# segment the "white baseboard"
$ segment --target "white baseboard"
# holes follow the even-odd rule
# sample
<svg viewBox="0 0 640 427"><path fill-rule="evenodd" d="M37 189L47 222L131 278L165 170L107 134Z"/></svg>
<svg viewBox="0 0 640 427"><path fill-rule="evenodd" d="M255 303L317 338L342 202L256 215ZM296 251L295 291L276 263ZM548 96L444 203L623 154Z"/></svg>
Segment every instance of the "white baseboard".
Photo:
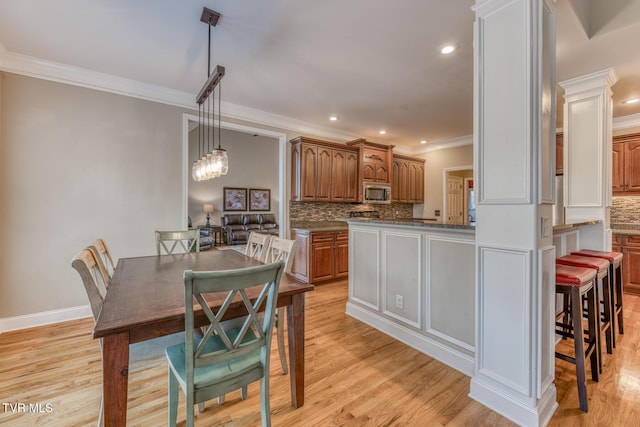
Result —
<svg viewBox="0 0 640 427"><path fill-rule="evenodd" d="M93 316L89 305L67 308L11 317L5 318L0 318L0 333L18 330L67 321L89 317Z"/></svg>
<svg viewBox="0 0 640 427"><path fill-rule="evenodd" d="M550 386L543 395L542 399L539 399L536 406L530 406L520 401L516 398L494 388L490 384L482 382L475 378L471 378L470 391L469 396L483 405L493 410L521 426L526 427L543 427L547 425L558 406L556 399L556 390L554 385Z"/></svg>
<svg viewBox="0 0 640 427"><path fill-rule="evenodd" d="M474 357L468 355L460 352L453 348L447 346L442 343L420 334L415 331L397 324L390 320L377 315L364 308L350 302L348 302L346 308L346 314L369 325L415 349L430 356L470 377L473 376L475 364Z"/></svg>

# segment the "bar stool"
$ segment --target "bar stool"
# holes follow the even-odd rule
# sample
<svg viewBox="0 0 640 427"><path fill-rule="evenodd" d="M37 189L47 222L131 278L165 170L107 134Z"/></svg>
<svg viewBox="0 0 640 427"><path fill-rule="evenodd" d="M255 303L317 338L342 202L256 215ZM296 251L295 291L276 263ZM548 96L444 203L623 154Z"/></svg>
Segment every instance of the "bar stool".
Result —
<svg viewBox="0 0 640 427"><path fill-rule="evenodd" d="M610 262L609 275L613 292L612 305L612 313L613 347L616 348L616 321L618 326L617 330L619 334L624 335L623 308L623 291L622 266L623 254L619 252L612 252L584 249L578 252L572 252L573 255L597 257L606 259Z"/></svg>
<svg viewBox="0 0 640 427"><path fill-rule="evenodd" d="M613 351L612 342L611 313L611 288L609 284L608 275L609 263L606 259L591 257L586 257L574 255L567 255L556 259L556 264L561 264L571 266L589 268L594 269L597 275L598 282L595 286L596 301L603 303L602 317L596 315L598 330L605 333L607 353L612 355ZM600 336L598 333L597 340L599 367L600 374L602 371L602 349ZM602 289L602 302L600 297L600 287Z"/></svg>
<svg viewBox="0 0 640 427"><path fill-rule="evenodd" d="M595 282L597 274L593 268L576 267L556 264L556 292L571 299L572 314L569 323L558 322L556 318L556 334L574 339L575 358L556 351L554 355L558 358L575 364L580 408L584 412L588 412L586 381L585 359L590 358L592 379L597 382L599 373L597 343L598 330L597 321L599 314L595 290L597 286ZM588 325L587 338L585 341L582 320L582 302L583 296L587 301L587 313Z"/></svg>

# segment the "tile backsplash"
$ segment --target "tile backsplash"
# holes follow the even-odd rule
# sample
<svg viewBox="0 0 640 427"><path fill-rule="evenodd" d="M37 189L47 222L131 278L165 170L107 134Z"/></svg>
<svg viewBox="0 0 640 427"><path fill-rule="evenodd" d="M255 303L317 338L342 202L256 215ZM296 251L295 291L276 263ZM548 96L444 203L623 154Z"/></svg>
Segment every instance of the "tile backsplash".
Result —
<svg viewBox="0 0 640 427"><path fill-rule="evenodd" d="M640 197L613 197L613 205L610 212L610 221L612 225L619 224L640 225Z"/></svg>
<svg viewBox="0 0 640 427"><path fill-rule="evenodd" d="M365 211L374 210L379 212L381 218L409 218L413 217L413 205L400 203L384 204L361 204L339 203L309 202L297 202L291 201L289 206L290 210L290 221L330 221L339 218L344 218L348 217L350 211Z"/></svg>

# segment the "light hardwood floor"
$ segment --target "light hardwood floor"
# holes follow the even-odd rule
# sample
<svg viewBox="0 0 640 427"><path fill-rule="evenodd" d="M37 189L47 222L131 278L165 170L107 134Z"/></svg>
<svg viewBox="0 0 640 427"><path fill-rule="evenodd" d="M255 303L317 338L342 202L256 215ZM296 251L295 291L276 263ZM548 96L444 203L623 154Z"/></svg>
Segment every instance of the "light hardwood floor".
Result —
<svg viewBox="0 0 640 427"><path fill-rule="evenodd" d="M289 377L282 375L276 349L272 352L271 397L272 421L274 426L341 426L346 425L389 426L510 426L514 424L469 398L469 378L439 362L345 315L344 310L347 295L346 280L319 286L308 295L306 319L306 404L296 411L290 406ZM96 424L101 391L101 365L99 343L91 338L92 321L87 319L0 335L0 425L23 426L81 426ZM586 414L579 410L573 365L557 361L557 385L560 407L551 422L550 426L627 426L640 424L640 297L626 297L626 333L620 340L614 356L606 356L604 362L605 372L599 383L588 382L590 412ZM128 425L155 426L166 425L167 409L167 380L166 363L130 374L128 409ZM208 402L206 412L196 416L196 425L260 426L258 382L249 387L249 398L242 402L238 392L227 395L226 403L219 407L214 401ZM42 404L42 413L13 413L1 403ZM181 394L179 420L184 424L184 401ZM46 404L50 404L52 412L48 413Z"/></svg>

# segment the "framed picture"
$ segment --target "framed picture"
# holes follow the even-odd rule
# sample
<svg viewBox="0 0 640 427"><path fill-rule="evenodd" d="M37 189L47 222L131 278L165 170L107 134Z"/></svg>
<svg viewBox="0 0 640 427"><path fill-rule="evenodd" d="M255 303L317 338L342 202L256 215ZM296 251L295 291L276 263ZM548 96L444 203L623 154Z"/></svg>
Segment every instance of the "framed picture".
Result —
<svg viewBox="0 0 640 427"><path fill-rule="evenodd" d="M223 187L224 195L224 211L247 211L247 188L237 188Z"/></svg>
<svg viewBox="0 0 640 427"><path fill-rule="evenodd" d="M270 211L270 189L249 189L250 199L250 211Z"/></svg>

